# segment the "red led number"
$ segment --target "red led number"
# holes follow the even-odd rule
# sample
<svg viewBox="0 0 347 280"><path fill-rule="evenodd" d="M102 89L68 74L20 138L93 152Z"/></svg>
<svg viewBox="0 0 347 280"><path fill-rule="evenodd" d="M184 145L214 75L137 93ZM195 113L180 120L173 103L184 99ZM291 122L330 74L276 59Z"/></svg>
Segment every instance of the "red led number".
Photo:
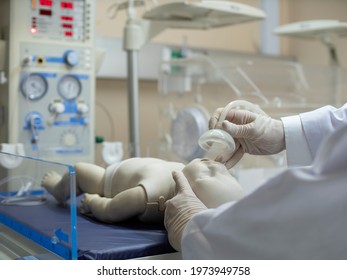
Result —
<svg viewBox="0 0 347 280"><path fill-rule="evenodd" d="M40 15L51 16L52 15L52 11L50 10L44 10L40 9L39 12Z"/></svg>
<svg viewBox="0 0 347 280"><path fill-rule="evenodd" d="M66 9L73 9L73 3L71 2L67 2L63 1L65 2L61 2L61 8Z"/></svg>
<svg viewBox="0 0 347 280"><path fill-rule="evenodd" d="M41 6L45 6L50 7L52 6L52 0L40 0L40 2L39 2Z"/></svg>
<svg viewBox="0 0 347 280"><path fill-rule="evenodd" d="M62 24L62 26L63 28L72 29L72 24Z"/></svg>
<svg viewBox="0 0 347 280"><path fill-rule="evenodd" d="M73 17L69 16L61 16L61 20L64 21L73 21Z"/></svg>

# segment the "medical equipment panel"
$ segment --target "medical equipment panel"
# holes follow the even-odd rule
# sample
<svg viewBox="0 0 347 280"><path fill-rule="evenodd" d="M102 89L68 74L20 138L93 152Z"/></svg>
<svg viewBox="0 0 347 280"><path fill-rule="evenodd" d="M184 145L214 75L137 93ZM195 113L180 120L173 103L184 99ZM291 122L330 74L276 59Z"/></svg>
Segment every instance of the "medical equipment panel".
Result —
<svg viewBox="0 0 347 280"><path fill-rule="evenodd" d="M1 100L1 106L4 113L0 139L2 143L23 143L26 155L67 163L74 163L78 161L94 162L94 109L95 87L94 32L94 24L95 0L72 0L68 1L60 0L30 0L25 1L17 0L0 0L2 19L0 23L3 38L7 43L7 58L6 68L7 82L0 86Z"/></svg>

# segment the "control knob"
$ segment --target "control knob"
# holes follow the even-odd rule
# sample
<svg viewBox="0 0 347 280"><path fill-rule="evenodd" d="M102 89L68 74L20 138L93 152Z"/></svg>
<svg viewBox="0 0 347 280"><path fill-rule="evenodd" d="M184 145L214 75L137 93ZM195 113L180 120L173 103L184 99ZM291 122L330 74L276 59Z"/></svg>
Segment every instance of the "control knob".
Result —
<svg viewBox="0 0 347 280"><path fill-rule="evenodd" d="M68 66L72 67L77 65L79 61L79 56L77 52L73 50L70 50L66 52L64 57L65 61L65 62Z"/></svg>
<svg viewBox="0 0 347 280"><path fill-rule="evenodd" d="M49 111L55 114L60 114L64 112L65 110L65 105L61 102L53 102L49 107Z"/></svg>

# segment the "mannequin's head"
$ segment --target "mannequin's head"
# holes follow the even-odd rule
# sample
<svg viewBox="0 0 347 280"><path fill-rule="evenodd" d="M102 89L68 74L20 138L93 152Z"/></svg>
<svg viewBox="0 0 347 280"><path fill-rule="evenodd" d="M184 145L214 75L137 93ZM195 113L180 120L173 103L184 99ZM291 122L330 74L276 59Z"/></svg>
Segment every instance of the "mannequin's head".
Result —
<svg viewBox="0 0 347 280"><path fill-rule="evenodd" d="M201 159L196 159L187 164L183 170L183 172L197 197L209 208L214 208L219 206L224 203L232 201L239 200L243 196L243 192L242 188L235 178L230 173L227 169L224 164L208 159L205 158Z"/></svg>

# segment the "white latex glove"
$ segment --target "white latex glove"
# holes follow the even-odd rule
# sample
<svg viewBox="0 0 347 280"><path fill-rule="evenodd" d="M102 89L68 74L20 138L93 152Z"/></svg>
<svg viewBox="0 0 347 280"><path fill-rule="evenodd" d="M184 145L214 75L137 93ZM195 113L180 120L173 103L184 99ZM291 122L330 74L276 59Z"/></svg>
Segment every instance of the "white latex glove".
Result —
<svg viewBox="0 0 347 280"><path fill-rule="evenodd" d="M176 183L176 187L177 193L174 197L166 201L166 208L164 218L164 224L166 229L168 233L168 238L170 243L172 247L178 251L182 250L181 249L181 242L183 231L186 225L191 219L194 215L198 213L207 209L207 207L197 198L192 189L187 179L182 172L173 172L172 174L174 179Z"/></svg>
<svg viewBox="0 0 347 280"><path fill-rule="evenodd" d="M226 116L222 124L222 129L229 133L234 138L236 147L235 151L232 153L227 153L218 157L216 160L225 163L226 167L230 168L236 164L242 157L246 153L257 155L269 155L279 153L285 149L285 145L284 130L282 121L274 119L266 115L259 114L244 110L239 110L231 109ZM215 112L210 120L209 125L210 129L216 127L218 120L223 108L219 108Z"/></svg>

